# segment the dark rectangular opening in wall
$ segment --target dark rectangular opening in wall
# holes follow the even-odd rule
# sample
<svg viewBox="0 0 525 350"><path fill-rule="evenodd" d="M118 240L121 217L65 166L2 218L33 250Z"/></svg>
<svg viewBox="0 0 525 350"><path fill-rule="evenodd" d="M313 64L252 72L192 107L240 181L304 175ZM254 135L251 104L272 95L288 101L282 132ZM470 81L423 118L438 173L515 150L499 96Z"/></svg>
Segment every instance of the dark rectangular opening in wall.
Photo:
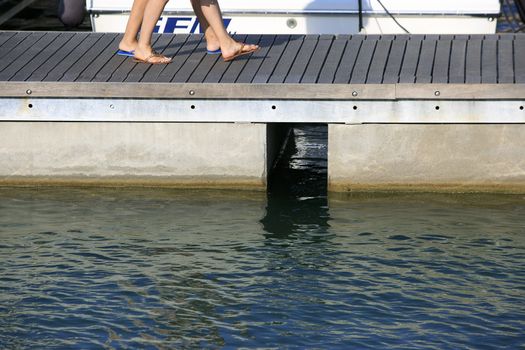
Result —
<svg viewBox="0 0 525 350"><path fill-rule="evenodd" d="M326 196L327 188L328 134L328 124L268 124L268 189L269 193L288 195L300 197L311 197Z"/></svg>
<svg viewBox="0 0 525 350"><path fill-rule="evenodd" d="M278 241L296 239L305 239L305 228L308 228L307 232L316 232L315 238L309 237L314 241L323 240L329 226L329 213L327 199L327 164L328 128L327 124L282 124L269 126L268 136L285 135L289 136L281 139L283 141L281 149L277 154L269 173L266 214L260 221L265 231L266 238Z"/></svg>

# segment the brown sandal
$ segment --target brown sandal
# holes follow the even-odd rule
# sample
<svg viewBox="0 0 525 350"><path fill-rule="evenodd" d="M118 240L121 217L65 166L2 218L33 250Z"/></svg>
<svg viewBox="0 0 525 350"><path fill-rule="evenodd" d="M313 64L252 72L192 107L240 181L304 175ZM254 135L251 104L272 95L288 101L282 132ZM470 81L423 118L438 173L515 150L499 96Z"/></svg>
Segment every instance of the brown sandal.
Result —
<svg viewBox="0 0 525 350"><path fill-rule="evenodd" d="M233 55L229 57L223 57L224 62L228 62L233 60L238 57L245 55L250 54L258 50L259 48L259 47L249 50L245 51L243 50L246 45L247 44L241 43L241 46L237 52Z"/></svg>
<svg viewBox="0 0 525 350"><path fill-rule="evenodd" d="M142 63L155 65L156 64L168 64L172 62L172 58L167 57L154 51L145 59L141 59L134 56L133 61L137 63ZM163 58L159 61L155 61L151 59L155 57L161 57Z"/></svg>

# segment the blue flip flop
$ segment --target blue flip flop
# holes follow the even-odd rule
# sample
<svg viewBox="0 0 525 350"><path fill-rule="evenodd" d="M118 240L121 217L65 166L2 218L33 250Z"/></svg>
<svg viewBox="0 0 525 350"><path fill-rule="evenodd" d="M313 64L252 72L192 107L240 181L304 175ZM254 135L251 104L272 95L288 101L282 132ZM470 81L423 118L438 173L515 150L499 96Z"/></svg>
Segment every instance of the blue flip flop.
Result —
<svg viewBox="0 0 525 350"><path fill-rule="evenodd" d="M217 55L222 53L220 48L216 50L207 50L207 54L212 55Z"/></svg>
<svg viewBox="0 0 525 350"><path fill-rule="evenodd" d="M117 55L129 57L133 57L134 55L134 50L130 51L120 50L120 48L117 52Z"/></svg>

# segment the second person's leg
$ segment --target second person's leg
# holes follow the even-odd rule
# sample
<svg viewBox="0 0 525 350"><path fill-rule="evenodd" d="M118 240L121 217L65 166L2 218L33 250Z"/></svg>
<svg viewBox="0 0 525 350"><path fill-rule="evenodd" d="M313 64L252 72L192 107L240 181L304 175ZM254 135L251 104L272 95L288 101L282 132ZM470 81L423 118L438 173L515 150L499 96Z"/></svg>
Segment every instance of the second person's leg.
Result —
<svg viewBox="0 0 525 350"><path fill-rule="evenodd" d="M119 44L119 49L126 51L131 52L135 50L138 44L137 36L141 26L143 19L146 6L149 0L134 0L131 11L123 38Z"/></svg>
<svg viewBox="0 0 525 350"><path fill-rule="evenodd" d="M200 0L191 0L192 7L198 19L201 31L204 33L207 44L207 50L212 52L216 51L220 49L220 44L218 39L212 28L209 25L202 11L201 7Z"/></svg>
<svg viewBox="0 0 525 350"><path fill-rule="evenodd" d="M145 61L148 63L167 63L171 62L171 58L154 54L151 42L154 29L161 15L168 0L149 0L145 9L139 38L134 57L141 61Z"/></svg>
<svg viewBox="0 0 525 350"><path fill-rule="evenodd" d="M223 58L227 59L235 56L241 53L248 52L252 52L258 48L258 45L244 44L239 43L232 39L226 30L223 20L219 5L217 0L199 0L201 11L206 23L201 22L201 26L203 25L207 27L202 29L206 32L208 26L212 28L213 33L217 39L221 50ZM195 13L199 16L198 12Z"/></svg>

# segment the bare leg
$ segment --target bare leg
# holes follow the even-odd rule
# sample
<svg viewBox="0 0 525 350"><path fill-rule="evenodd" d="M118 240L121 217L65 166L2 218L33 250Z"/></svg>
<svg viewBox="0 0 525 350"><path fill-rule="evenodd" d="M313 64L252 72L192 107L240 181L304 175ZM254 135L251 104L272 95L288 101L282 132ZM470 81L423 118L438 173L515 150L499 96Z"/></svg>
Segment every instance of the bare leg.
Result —
<svg viewBox="0 0 525 350"><path fill-rule="evenodd" d="M219 43L222 52L222 56L225 58L232 56L240 50L247 51L253 51L259 47L256 45L243 45L233 40L227 32L225 27L219 5L217 0L200 0L200 2L202 13L206 20L208 26L212 28L213 32Z"/></svg>
<svg viewBox="0 0 525 350"><path fill-rule="evenodd" d="M151 41L154 28L157 23L168 0L149 0L146 6L142 23L140 35L137 46L135 50L135 57L143 60L147 59L152 63L168 63L172 60L164 56L159 56L159 55L152 57L153 51L151 44Z"/></svg>
<svg viewBox="0 0 525 350"><path fill-rule="evenodd" d="M201 9L200 0L191 0L192 7L198 19L202 32L204 33L207 44L207 50L214 51L220 49L220 44L218 39L215 33L211 27L210 27L208 22Z"/></svg>
<svg viewBox="0 0 525 350"><path fill-rule="evenodd" d="M142 24L143 19L146 6L149 0L134 0L129 19L128 20L125 33L119 45L119 49L127 51L135 50L138 45L137 35L139 31Z"/></svg>

